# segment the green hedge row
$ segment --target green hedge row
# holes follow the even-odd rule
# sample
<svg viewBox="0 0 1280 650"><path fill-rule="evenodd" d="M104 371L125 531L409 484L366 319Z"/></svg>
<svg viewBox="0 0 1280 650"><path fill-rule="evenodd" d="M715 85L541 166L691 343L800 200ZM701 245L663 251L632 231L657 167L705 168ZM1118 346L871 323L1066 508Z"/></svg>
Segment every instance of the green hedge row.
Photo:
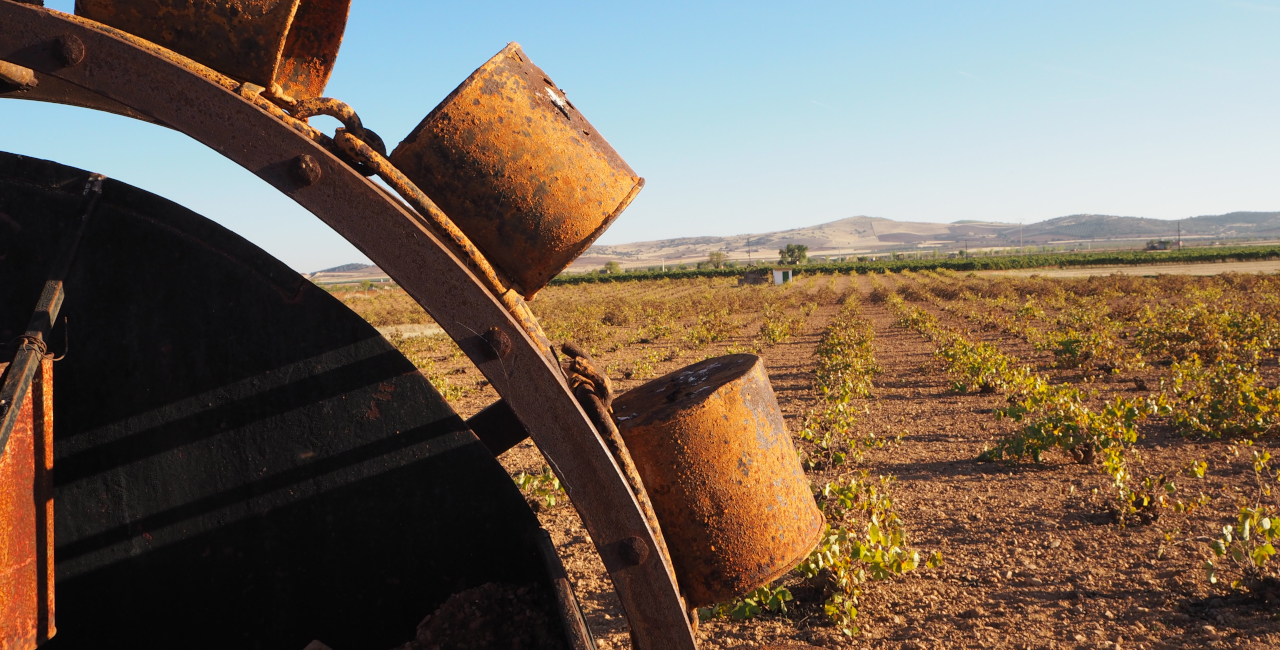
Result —
<svg viewBox="0 0 1280 650"><path fill-rule="evenodd" d="M1083 266L1144 265L1175 263L1264 260L1280 257L1280 246L1203 247L1159 252L1131 251L1059 253L958 258L922 259L810 264L793 267L799 273L809 274L902 272L906 270L947 269L958 271L999 270ZM552 285L711 277L737 277L753 267L633 272L610 274L562 274L549 281ZM767 270L771 266L754 267Z"/></svg>

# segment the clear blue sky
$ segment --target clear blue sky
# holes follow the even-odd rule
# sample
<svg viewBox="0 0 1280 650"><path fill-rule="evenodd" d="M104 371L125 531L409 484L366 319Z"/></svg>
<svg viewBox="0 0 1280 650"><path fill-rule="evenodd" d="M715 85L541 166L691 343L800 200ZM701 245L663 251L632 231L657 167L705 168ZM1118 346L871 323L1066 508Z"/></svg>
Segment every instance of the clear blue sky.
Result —
<svg viewBox="0 0 1280 650"><path fill-rule="evenodd" d="M1233 2L1205 0L765 3L731 2L438 3L355 0L337 68L326 93L356 106L364 121L393 146L447 93L508 41L518 41L649 184L601 242L612 243L692 235L724 235L799 227L856 215L939 222L973 219L1032 222L1077 212L1173 218L1242 210L1280 210L1280 1ZM365 259L313 217L252 176L178 134L121 118L50 105L0 101L0 149L48 158L107 174L176 200L239 232L302 272ZM73 0L46 0L50 7L69 11ZM336 123L324 118L312 122L331 132Z"/></svg>

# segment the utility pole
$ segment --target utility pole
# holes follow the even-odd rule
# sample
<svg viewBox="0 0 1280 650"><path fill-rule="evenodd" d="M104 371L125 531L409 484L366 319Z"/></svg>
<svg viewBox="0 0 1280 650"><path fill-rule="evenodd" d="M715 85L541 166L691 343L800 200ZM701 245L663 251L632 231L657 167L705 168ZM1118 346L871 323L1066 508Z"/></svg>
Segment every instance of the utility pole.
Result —
<svg viewBox="0 0 1280 650"><path fill-rule="evenodd" d="M1182 250L1181 227L1181 222L1179 219L1178 224L1177 244L1177 248L1179 251Z"/></svg>
<svg viewBox="0 0 1280 650"><path fill-rule="evenodd" d="M748 235L747 240L747 244L748 260L749 266L753 264L752 260L751 251L750 235Z"/></svg>

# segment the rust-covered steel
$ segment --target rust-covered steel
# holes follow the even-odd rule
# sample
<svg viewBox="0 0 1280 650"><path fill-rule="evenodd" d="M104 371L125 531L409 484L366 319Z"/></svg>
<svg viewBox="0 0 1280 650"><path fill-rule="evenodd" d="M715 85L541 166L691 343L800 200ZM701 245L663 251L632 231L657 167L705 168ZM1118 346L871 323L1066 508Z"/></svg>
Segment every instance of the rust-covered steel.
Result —
<svg viewBox="0 0 1280 650"><path fill-rule="evenodd" d="M6 445L0 457L0 650L31 650L55 635L53 538L52 433L52 360L44 358L38 360L34 377L28 377L19 408L14 409L17 418L6 418ZM0 360L0 378L6 387L23 381L17 369ZM15 391L5 390L7 396Z"/></svg>
<svg viewBox="0 0 1280 650"><path fill-rule="evenodd" d="M423 223L450 245L454 253L460 257L471 270L479 275L489 289L503 304L548 359L555 363L555 353L540 324L521 296L497 271L471 240L439 207L396 167L369 144L362 141L349 132L339 131L334 138L341 150L361 165L373 171L406 200L423 219Z"/></svg>
<svg viewBox="0 0 1280 650"><path fill-rule="evenodd" d="M334 67L347 20L350 0L77 0L75 10L77 14L156 43L237 79L261 85L275 98L285 103L320 96Z"/></svg>
<svg viewBox="0 0 1280 650"><path fill-rule="evenodd" d="M48 99L130 113L183 132L249 170L321 218L370 257L432 315L478 367L519 418L562 481L572 503L580 513L614 585L629 622L635 647L694 650L695 642L670 564L657 553L638 553L637 549L658 547L653 533L617 464L568 387L557 365L542 353L526 328L438 235L406 207L340 160L330 139L268 101L253 84L236 82L165 48L86 19L7 0L0 0L0 59L34 70L43 88L47 77L102 97L102 103L69 94L55 98L31 92L8 95L15 98ZM53 48L60 35L74 35L84 44L84 61L71 67L55 56ZM300 155L312 156L316 164L314 184L299 183L291 171ZM497 327L512 343L509 354L496 356L486 336Z"/></svg>
<svg viewBox="0 0 1280 650"><path fill-rule="evenodd" d="M35 74L31 69L15 65L4 61L0 61L0 82L6 83L21 89L28 89L38 85L38 81Z"/></svg>
<svg viewBox="0 0 1280 650"><path fill-rule="evenodd" d="M819 541L824 523L795 452L762 361L756 355L740 354L708 359L645 384L615 399L614 412L619 428L647 488L663 530L682 591L690 607L729 600L781 576L798 564Z"/></svg>
<svg viewBox="0 0 1280 650"><path fill-rule="evenodd" d="M585 250L619 216L643 186L643 182L540 68L534 65L515 42L510 44L478 69L425 118L391 154L391 162L448 213L495 265L512 277L521 293L530 298Z"/></svg>
<svg viewBox="0 0 1280 650"><path fill-rule="evenodd" d="M53 505L53 444L52 357L47 351L47 341L62 306L65 292L63 284L78 249L85 225L101 198L104 176L92 174L84 186L79 211L56 254L24 333L13 342L0 364L0 484L0 650L24 650L35 647L55 634L54 610Z"/></svg>

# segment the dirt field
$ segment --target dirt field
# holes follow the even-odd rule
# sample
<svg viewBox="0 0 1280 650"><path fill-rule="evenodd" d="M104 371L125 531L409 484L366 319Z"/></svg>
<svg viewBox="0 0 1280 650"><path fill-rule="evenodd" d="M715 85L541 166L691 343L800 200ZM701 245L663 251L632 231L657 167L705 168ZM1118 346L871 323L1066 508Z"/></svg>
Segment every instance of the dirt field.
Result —
<svg viewBox="0 0 1280 650"><path fill-rule="evenodd" d="M917 568L858 583L856 633L844 635L823 610L835 590L826 573L810 580L794 572L776 583L794 595L786 613L765 611L744 621L726 615L700 623L701 648L746 648L780 642L852 648L1280 648L1280 601L1275 558L1253 575L1274 577L1250 582L1228 557L1217 558L1210 545L1236 520L1241 508L1277 503L1258 494L1253 455L1276 441L1275 414L1258 416L1262 434L1186 435L1178 416L1190 406L1190 389L1172 390L1171 372L1184 366L1187 347L1206 343L1208 334L1157 336L1198 304L1212 314L1256 315L1249 326L1275 332L1277 276L1057 279L905 274L808 277L786 287L736 287L726 280L667 281L550 288L533 304L552 339L581 341L606 366L618 393L706 357L751 350L763 356L791 433L798 436L809 414L825 405L815 388L818 345L839 314L856 314L858 327L875 334L870 348L881 371L871 376L872 398L856 398L857 422L836 440L850 460L839 465L810 441L798 440L815 487L848 479L864 469L870 477L895 477L888 490L908 546L922 558ZM955 339L986 344L1051 385L1083 390L1074 407L1102 417L1117 400L1171 404L1135 422L1136 442L1089 442L1114 451L1127 473L1119 475L1101 462L1076 462L1081 443L1050 448L1040 459L981 460L983 452L1019 435L1030 422L994 416L1018 389L956 390L966 377L939 350ZM601 648L628 648L626 626L607 576L571 504L546 507L530 494L543 525L551 531ZM497 397L453 343L437 335L393 339L466 417ZM430 323L398 289L338 295L378 327ZM1277 386L1276 341L1237 342L1229 327L1221 331L1220 359L1238 362L1265 387ZM512 475L541 473L545 463L528 440L499 459ZM1130 512L1116 500L1122 482L1124 493L1155 500ZM937 320L932 331L903 322L909 308ZM856 511L842 520L856 534L866 528ZM1212 558L1219 568L1218 584L1210 584L1204 563ZM1262 404L1280 404L1280 391L1255 393ZM922 559L940 551L943 566L927 568ZM789 330L786 337L766 336L779 321Z"/></svg>

